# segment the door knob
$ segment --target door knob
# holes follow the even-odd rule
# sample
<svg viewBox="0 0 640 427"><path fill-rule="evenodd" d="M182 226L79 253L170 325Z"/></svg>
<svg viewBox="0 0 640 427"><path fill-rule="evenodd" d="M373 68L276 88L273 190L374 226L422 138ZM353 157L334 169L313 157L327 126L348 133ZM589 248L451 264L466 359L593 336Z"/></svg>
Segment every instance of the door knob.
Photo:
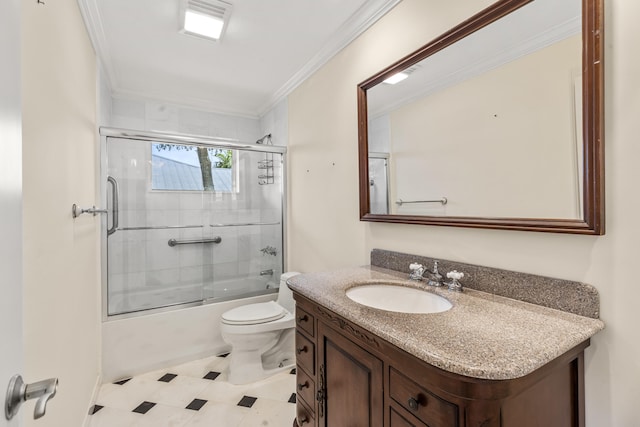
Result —
<svg viewBox="0 0 640 427"><path fill-rule="evenodd" d="M46 407L47 402L56 395L58 383L58 378L53 378L29 384L25 384L20 375L15 375L10 380L6 395L5 406L5 415L8 420L12 419L17 413L22 403L28 400L34 399L38 399L35 406L34 413L34 419L38 419L45 415Z"/></svg>

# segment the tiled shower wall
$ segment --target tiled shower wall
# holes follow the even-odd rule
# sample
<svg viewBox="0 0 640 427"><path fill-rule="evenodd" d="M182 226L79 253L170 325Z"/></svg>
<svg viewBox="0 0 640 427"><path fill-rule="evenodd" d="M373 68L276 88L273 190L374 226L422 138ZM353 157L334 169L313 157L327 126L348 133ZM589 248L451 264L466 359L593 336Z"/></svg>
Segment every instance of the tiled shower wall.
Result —
<svg viewBox="0 0 640 427"><path fill-rule="evenodd" d="M275 105L258 118L234 116L188 108L161 102L122 98L111 98L104 80L101 86L101 101L109 110L101 119L101 125L126 129L183 133L216 137L237 139L243 142L251 143L267 134L272 134L273 145L288 146L288 103L286 98Z"/></svg>
<svg viewBox="0 0 640 427"><path fill-rule="evenodd" d="M117 98L113 98L112 103L112 121L111 126L119 128L189 134L236 139L245 142L253 142L262 136L260 132L260 121L256 119L207 112L159 102Z"/></svg>

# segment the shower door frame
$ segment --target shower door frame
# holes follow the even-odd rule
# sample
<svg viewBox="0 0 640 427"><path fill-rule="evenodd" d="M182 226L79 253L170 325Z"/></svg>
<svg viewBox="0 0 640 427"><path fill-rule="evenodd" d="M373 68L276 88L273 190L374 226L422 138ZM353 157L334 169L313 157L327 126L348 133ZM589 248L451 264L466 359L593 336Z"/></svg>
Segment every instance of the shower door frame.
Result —
<svg viewBox="0 0 640 427"><path fill-rule="evenodd" d="M385 185L387 214L391 213L391 207L390 180L390 153L384 152L372 152L372 151L368 153L368 157L369 161L372 159L380 160L381 159L385 161Z"/></svg>
<svg viewBox="0 0 640 427"><path fill-rule="evenodd" d="M234 139L162 132L144 131L107 127L99 127L100 139L100 198L102 206L107 207L108 174L107 155L107 142L109 138L117 138L173 144L182 144L198 146L206 146L264 153L282 154L282 175L280 185L281 211L282 263L283 272L287 270L287 238L286 229L287 205L286 201L287 189L287 178L286 159L287 147L270 145L259 145ZM219 302L224 300L213 300L204 298L200 301L181 303L160 307L112 315L108 315L108 258L107 235L108 223L111 212L101 217L101 241L100 245L101 271L101 294L102 320L107 321L138 317ZM246 295L250 297L256 295ZM230 299L240 299L244 297Z"/></svg>

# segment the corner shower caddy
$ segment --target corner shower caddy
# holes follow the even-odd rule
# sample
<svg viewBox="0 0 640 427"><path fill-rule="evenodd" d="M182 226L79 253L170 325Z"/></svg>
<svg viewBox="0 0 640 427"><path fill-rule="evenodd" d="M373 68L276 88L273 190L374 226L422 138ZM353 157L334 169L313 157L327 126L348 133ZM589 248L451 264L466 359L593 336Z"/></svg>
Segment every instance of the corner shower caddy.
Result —
<svg viewBox="0 0 640 427"><path fill-rule="evenodd" d="M261 173L258 177L259 181L258 180L259 185L263 185L274 184L274 164L273 153L265 152L263 160L258 161L258 168ZM272 143L271 134L268 134L256 141L256 144L269 145L273 145Z"/></svg>

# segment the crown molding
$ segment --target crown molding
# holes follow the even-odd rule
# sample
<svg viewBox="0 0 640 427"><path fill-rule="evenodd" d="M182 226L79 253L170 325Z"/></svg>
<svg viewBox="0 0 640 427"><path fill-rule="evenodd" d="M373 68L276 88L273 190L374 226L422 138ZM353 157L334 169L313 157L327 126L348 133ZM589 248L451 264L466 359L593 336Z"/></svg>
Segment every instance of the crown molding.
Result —
<svg viewBox="0 0 640 427"><path fill-rule="evenodd" d="M260 116L264 115L268 111L281 101L338 53L380 19L402 0L373 0L367 1L338 29L327 43L299 70L280 87L258 111Z"/></svg>
<svg viewBox="0 0 640 427"><path fill-rule="evenodd" d="M187 107L203 109L210 112L253 118L262 116L287 96L297 87L325 64L334 56L381 18L402 0L368 0L339 28L321 50L317 53L281 87L275 92L261 108L241 111L223 107L208 100L191 97L174 97L170 99L163 95L126 90L120 86L118 76L112 59L102 23L102 19L98 5L98 0L77 0L90 39L101 64L112 92L112 96L116 98L139 98L171 103Z"/></svg>

